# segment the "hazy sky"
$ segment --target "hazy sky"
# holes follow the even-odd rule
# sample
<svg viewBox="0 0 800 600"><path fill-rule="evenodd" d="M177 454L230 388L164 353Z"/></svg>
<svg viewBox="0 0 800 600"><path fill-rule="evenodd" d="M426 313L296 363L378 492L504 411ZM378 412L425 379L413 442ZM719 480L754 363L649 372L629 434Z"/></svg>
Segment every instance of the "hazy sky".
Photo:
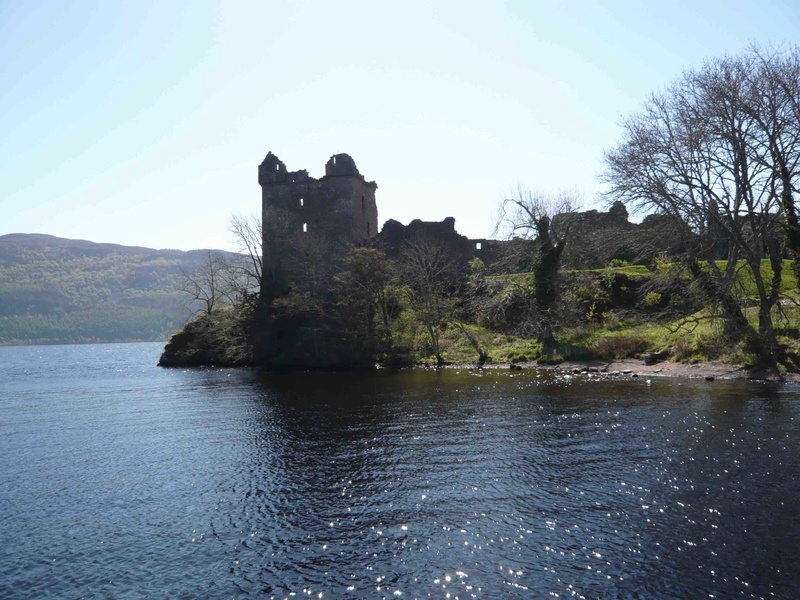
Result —
<svg viewBox="0 0 800 600"><path fill-rule="evenodd" d="M800 4L797 0L673 1L437 1L323 0L70 2L0 0L0 233L29 232L161 248L225 247L230 213L260 211L257 166L270 149L292 170L305 169L318 178L331 154L349 152L366 178L378 182L379 221L439 220L453 215L458 230L471 237L489 237L498 200L518 184L548 190L579 189L588 207L595 203L603 150L618 142L620 118L637 110L646 97L707 57L741 51L750 43L796 43L800 27Z"/></svg>

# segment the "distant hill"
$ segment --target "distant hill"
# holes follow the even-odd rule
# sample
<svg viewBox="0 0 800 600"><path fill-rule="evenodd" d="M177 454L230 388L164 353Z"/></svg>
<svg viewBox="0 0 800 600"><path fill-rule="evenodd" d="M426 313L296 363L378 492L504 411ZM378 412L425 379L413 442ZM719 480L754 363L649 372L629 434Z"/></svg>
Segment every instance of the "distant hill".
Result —
<svg viewBox="0 0 800 600"><path fill-rule="evenodd" d="M182 271L193 272L206 258L206 251L159 250L61 238L42 234L10 234L0 236L0 345L137 341L164 340L180 326L191 313L185 305L186 298L176 290Z"/></svg>

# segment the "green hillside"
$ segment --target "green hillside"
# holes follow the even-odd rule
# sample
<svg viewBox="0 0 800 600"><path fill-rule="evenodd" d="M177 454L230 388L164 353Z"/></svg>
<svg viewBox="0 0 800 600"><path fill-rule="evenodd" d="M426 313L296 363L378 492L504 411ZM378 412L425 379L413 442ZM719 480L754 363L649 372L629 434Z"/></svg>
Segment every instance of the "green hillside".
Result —
<svg viewBox="0 0 800 600"><path fill-rule="evenodd" d="M60 238L41 234L10 234L0 236L0 345L164 340L180 326L191 313L185 305L185 297L175 290L183 271L191 272L206 259L205 251L158 250Z"/></svg>

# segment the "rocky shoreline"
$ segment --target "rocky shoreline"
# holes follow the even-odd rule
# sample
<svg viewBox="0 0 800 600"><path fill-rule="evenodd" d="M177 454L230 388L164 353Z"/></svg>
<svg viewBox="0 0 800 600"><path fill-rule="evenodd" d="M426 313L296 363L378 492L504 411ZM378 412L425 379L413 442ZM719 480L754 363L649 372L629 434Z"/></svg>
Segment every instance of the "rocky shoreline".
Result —
<svg viewBox="0 0 800 600"><path fill-rule="evenodd" d="M712 361L689 364L667 361L650 364L638 359L620 359L614 360L567 361L556 365L541 365L535 362L486 365L486 368L529 369L546 369L573 375L594 375L635 379L641 377L666 377L714 380L719 379L730 380L734 379L800 383L800 373L793 372L779 373L748 370L739 365L716 361Z"/></svg>

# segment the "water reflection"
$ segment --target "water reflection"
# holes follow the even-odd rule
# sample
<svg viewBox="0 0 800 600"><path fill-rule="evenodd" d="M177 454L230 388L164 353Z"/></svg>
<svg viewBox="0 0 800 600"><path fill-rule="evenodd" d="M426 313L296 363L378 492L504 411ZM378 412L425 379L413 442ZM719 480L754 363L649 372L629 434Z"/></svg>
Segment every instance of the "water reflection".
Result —
<svg viewBox="0 0 800 600"><path fill-rule="evenodd" d="M245 597L535 597L792 597L798 577L798 414L796 387L732 382L613 381L530 372L271 373L226 369L146 371L139 359L115 355L112 363L122 374L93 367L81 376L75 365L49 378L44 390L16 375L0 408L0 465L0 561L2 597L124 596Z"/></svg>
<svg viewBox="0 0 800 600"><path fill-rule="evenodd" d="M253 479L273 481L275 490L256 495L255 510L245 512L251 522L229 522L227 527L251 532L251 539L237 546L234 572L245 578L254 563L260 564L259 577L276 596L298 592L417 594L516 595L525 590L593 596L661 595L675 593L686 570L700 569L703 583L690 589L725 594L748 577L774 591L782 586L753 577L753 571L769 571L771 556L750 555L750 568L734 569L727 559L713 560L738 537L721 517L720 504L735 509L737 498L714 488L698 489L698 479L711 480L728 471L716 463L731 454L731 444L717 433L733 419L743 428L758 402L769 400L773 414L787 409L779 390L764 388L755 401L747 400L741 386L695 384L572 382L567 388L560 382L506 376L415 372L354 378L345 374L261 375L251 382L264 413L253 421L253 461L272 466ZM726 541L710 540L722 527ZM743 481L727 482L741 493ZM710 471L699 464L702 459L714 465Z"/></svg>

